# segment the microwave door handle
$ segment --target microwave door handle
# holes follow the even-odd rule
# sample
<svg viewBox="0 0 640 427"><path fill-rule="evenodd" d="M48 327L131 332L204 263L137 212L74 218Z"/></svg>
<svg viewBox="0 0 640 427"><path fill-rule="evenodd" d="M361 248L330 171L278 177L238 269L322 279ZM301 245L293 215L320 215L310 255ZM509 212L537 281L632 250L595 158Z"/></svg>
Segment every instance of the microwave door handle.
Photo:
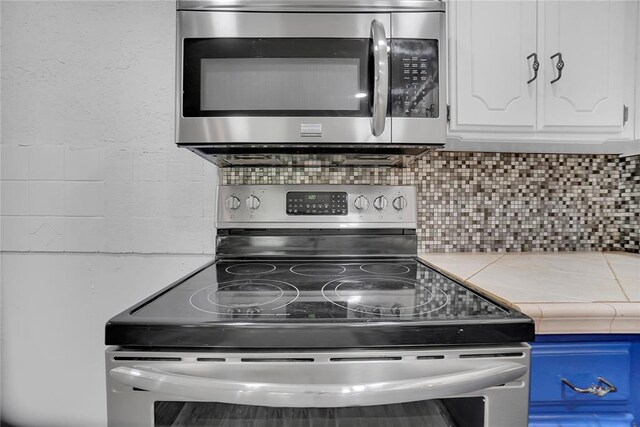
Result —
<svg viewBox="0 0 640 427"><path fill-rule="evenodd" d="M527 373L527 366L513 362L503 362L477 368L468 367L444 374L424 377L397 379L374 380L370 382L328 383L326 372L321 372L316 381L300 382L262 382L240 378L236 380L197 376L195 372L191 376L185 368L179 373L143 366L128 367L124 366L113 368L109 373L112 379L123 385L160 394L205 401L244 405L287 407L341 407L369 405L382 405L440 398L474 392L514 381ZM283 370L282 377L286 380L288 365L278 367ZM375 366L368 369L379 369Z"/></svg>
<svg viewBox="0 0 640 427"><path fill-rule="evenodd" d="M373 135L377 137L384 132L387 108L389 85L389 61L388 54L389 50L386 36L384 26L380 21L374 19L371 23L371 38L373 42L373 51L374 73L371 130Z"/></svg>

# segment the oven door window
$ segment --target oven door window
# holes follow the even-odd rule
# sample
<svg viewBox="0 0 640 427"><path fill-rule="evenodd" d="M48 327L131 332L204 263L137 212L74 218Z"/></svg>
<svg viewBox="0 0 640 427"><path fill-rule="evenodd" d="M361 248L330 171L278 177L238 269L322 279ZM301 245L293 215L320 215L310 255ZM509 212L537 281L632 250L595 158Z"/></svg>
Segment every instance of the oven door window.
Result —
<svg viewBox="0 0 640 427"><path fill-rule="evenodd" d="M184 39L183 90L183 117L231 116L305 116L358 117L370 116L370 102L371 82L370 61L371 39L262 38L232 38L200 39Z"/></svg>
<svg viewBox="0 0 640 427"><path fill-rule="evenodd" d="M203 426L234 427L251 427L255 426L270 427L307 427L328 426L354 427L358 426L375 427L401 426L410 427L484 427L484 400L480 397L432 400L385 405L336 408L283 408L239 405L207 402L157 401L154 406L154 427L181 426L198 427Z"/></svg>

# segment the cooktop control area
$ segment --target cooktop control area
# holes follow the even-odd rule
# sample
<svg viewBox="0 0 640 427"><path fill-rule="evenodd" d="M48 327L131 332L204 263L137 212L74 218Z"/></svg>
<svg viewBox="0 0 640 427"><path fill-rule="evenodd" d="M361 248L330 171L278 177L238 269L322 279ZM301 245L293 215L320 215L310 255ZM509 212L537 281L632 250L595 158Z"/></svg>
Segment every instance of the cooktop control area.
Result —
<svg viewBox="0 0 640 427"><path fill-rule="evenodd" d="M416 191L412 186L318 185L237 185L235 186L220 186L218 192L218 228L266 228L275 226L285 228L376 228L416 228Z"/></svg>

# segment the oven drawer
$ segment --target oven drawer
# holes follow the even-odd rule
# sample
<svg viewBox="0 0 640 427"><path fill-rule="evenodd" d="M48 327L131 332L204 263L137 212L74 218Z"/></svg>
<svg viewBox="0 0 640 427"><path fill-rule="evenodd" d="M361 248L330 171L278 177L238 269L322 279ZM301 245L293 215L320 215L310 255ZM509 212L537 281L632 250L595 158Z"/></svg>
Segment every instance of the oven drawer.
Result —
<svg viewBox="0 0 640 427"><path fill-rule="evenodd" d="M195 427L211 425L233 427L260 425L278 427L285 425L301 427L324 425L364 425L371 427L402 426L527 427L529 347L523 344L514 346L441 348L421 350L343 350L336 352L255 352L233 353L210 351L130 351L111 348L107 351L107 381L109 426L152 427L187 425Z"/></svg>

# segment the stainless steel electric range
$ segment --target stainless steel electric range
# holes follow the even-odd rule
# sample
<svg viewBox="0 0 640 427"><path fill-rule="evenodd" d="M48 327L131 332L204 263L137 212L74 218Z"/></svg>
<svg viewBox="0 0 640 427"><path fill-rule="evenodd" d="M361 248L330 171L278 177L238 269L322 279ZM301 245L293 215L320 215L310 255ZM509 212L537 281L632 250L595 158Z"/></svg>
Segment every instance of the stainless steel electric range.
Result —
<svg viewBox="0 0 640 427"><path fill-rule="evenodd" d="M535 339L532 319L438 272L418 260L416 235L417 199L413 186L266 185L262 186L220 186L218 192L216 260L111 319L106 326L106 358L109 426L393 426L523 427L527 425L530 362L528 341Z"/></svg>

